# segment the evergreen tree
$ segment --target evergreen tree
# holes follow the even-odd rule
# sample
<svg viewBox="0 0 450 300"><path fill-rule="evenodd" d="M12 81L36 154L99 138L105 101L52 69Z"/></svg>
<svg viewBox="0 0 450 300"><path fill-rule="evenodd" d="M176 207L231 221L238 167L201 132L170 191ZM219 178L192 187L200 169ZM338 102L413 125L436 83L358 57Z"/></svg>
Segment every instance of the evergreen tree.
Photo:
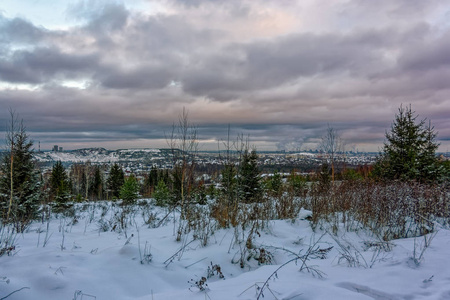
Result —
<svg viewBox="0 0 450 300"><path fill-rule="evenodd" d="M268 179L266 183L266 188L269 194L273 196L281 196L282 191L283 189L283 185L282 176L276 171L273 175L273 176Z"/></svg>
<svg viewBox="0 0 450 300"><path fill-rule="evenodd" d="M0 167L0 171L2 175L0 179L0 197L1 221L5 223L13 223L18 231L22 232L33 218L37 216L39 204L41 200L39 174L36 169L32 159L33 154L32 149L33 143L30 139L22 122L18 123L15 114L11 111L11 125L7 133L7 143L9 147L9 152L4 156Z"/></svg>
<svg viewBox="0 0 450 300"><path fill-rule="evenodd" d="M124 173L122 169L119 165L115 164L111 167L109 176L107 180L107 187L113 198L117 199L120 198L120 192L122 187L124 183Z"/></svg>
<svg viewBox="0 0 450 300"><path fill-rule="evenodd" d="M387 142L385 142L383 149L375 165L374 170L375 175L385 179L418 180L426 181L438 179L440 177L437 159L435 155L438 145L435 141L436 135L431 124L426 128L424 120L417 122L417 117L410 107L405 109L401 106L391 127L391 131L386 133Z"/></svg>
<svg viewBox="0 0 450 300"><path fill-rule="evenodd" d="M245 202L257 202L261 200L262 193L261 189L259 169L258 170L257 161L258 157L256 152L257 151L253 149L250 153L246 150L243 154L240 169L239 179L240 195L241 199Z"/></svg>
<svg viewBox="0 0 450 300"><path fill-rule="evenodd" d="M420 169L422 178L431 181L440 180L443 175L444 177L444 168L439 162L436 156L436 151L439 146L435 141L437 134L434 130L434 128L431 124L431 122L429 122L427 127L424 130L424 143L422 155L420 159L419 169Z"/></svg>
<svg viewBox="0 0 450 300"><path fill-rule="evenodd" d="M159 175L158 169L156 167L152 166L152 167L148 175L148 177L147 175L144 182L143 189L144 195L151 196L155 190L156 187L160 180Z"/></svg>
<svg viewBox="0 0 450 300"><path fill-rule="evenodd" d="M160 180L164 181L164 182L168 187L171 183L171 181L169 171L170 170L166 169L164 170L160 170L158 173L158 181Z"/></svg>
<svg viewBox="0 0 450 300"><path fill-rule="evenodd" d="M129 204L133 204L139 196L139 192L140 188L139 184L134 176L132 175L126 179L120 190L120 197L123 201L123 204L127 205Z"/></svg>
<svg viewBox="0 0 450 300"><path fill-rule="evenodd" d="M156 201L156 205L159 206L165 206L169 203L171 198L171 194L169 188L168 188L163 180L160 180L155 188L153 195L153 196Z"/></svg>
<svg viewBox="0 0 450 300"><path fill-rule="evenodd" d="M99 200L103 198L103 178L100 166L95 166L94 169L94 175L91 184L90 192L91 196L91 198L95 200Z"/></svg>
<svg viewBox="0 0 450 300"><path fill-rule="evenodd" d="M149 174L148 179L148 185L153 189L158 184L160 180L159 179L158 173L159 173L157 168L153 166Z"/></svg>
<svg viewBox="0 0 450 300"><path fill-rule="evenodd" d="M228 204L232 204L236 198L237 178L237 173L235 165L229 163L225 165L225 166L221 173L222 176L221 181L221 190L226 199Z"/></svg>
<svg viewBox="0 0 450 300"><path fill-rule="evenodd" d="M296 174L295 170L292 170L290 176L289 176L287 181L290 193L294 196L300 196L304 195L307 190L307 187L306 178L300 175Z"/></svg>
<svg viewBox="0 0 450 300"><path fill-rule="evenodd" d="M63 204L70 200L71 194L70 196L71 187L66 171L60 160L53 165L50 181L50 188L51 198L59 204Z"/></svg>

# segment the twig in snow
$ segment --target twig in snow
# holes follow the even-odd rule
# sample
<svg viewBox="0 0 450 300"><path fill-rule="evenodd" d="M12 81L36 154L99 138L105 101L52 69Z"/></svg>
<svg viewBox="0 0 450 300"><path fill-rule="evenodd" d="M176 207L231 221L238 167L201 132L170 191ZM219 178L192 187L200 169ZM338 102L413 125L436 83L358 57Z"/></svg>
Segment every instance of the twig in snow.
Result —
<svg viewBox="0 0 450 300"><path fill-rule="evenodd" d="M207 259L207 257L206 257L204 258L203 258L187 266L185 266L185 270L186 269L198 263Z"/></svg>
<svg viewBox="0 0 450 300"><path fill-rule="evenodd" d="M12 295L22 290L27 289L31 289L28 287L23 287L19 289L12 292L4 297L0 298L0 300L2 300L6 299Z"/></svg>
<svg viewBox="0 0 450 300"><path fill-rule="evenodd" d="M84 298L84 296L91 298L96 299L96 296L91 295L87 294L85 294L80 290L76 290L74 294L74 296L73 300L77 300L79 295L80 296L81 296L80 300Z"/></svg>
<svg viewBox="0 0 450 300"><path fill-rule="evenodd" d="M188 243L184 245L174 254L166 260L165 259L164 263L166 266L166 267L172 263L175 258L179 253L183 252L185 248L193 242L196 241L194 240L196 239L192 240Z"/></svg>

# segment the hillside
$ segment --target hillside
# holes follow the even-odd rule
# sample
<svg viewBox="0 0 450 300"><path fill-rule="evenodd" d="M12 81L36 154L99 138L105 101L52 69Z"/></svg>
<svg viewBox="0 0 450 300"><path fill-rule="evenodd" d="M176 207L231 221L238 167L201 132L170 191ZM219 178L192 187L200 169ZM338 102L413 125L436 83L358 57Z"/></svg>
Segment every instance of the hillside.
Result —
<svg viewBox="0 0 450 300"><path fill-rule="evenodd" d="M102 148L86 148L77 150L57 152L53 151L39 152L35 152L34 156L37 161L41 163L52 163L58 161L65 163L84 163L88 162L97 163L132 162L140 162L144 163L155 160L163 160L171 156L171 150L167 149L129 149L109 150Z"/></svg>

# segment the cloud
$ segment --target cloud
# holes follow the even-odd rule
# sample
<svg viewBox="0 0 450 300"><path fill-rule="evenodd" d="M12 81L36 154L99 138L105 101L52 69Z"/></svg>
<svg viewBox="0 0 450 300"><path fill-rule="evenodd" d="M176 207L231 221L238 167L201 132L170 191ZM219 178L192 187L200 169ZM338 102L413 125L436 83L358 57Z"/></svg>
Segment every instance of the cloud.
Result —
<svg viewBox="0 0 450 300"><path fill-rule="evenodd" d="M172 81L174 77L170 71L163 67L159 66L144 66L146 65L130 70L123 70L111 68L101 74L97 78L105 88L125 89L152 89L163 88L169 85Z"/></svg>
<svg viewBox="0 0 450 300"><path fill-rule="evenodd" d="M21 18L7 19L0 13L0 44L23 43L35 43L40 41L46 34L46 30L35 26L31 23Z"/></svg>
<svg viewBox="0 0 450 300"><path fill-rule="evenodd" d="M434 40L428 41L426 40L419 44L416 44L414 51L405 52L401 58L400 56L399 64L403 70L420 71L426 71L438 69L446 69L450 68L450 59L448 54L450 50L450 32L447 32Z"/></svg>
<svg viewBox="0 0 450 300"><path fill-rule="evenodd" d="M293 84L297 81L306 78L321 76L333 76L337 74L356 76L365 75L384 63L383 55L380 50L375 48L372 41L368 39L365 43L355 39L353 36L331 35L296 34L269 41L260 41L248 44L236 44L210 57L204 58L197 68L186 72L183 86L186 91L195 95L205 95L216 100L227 100L222 96L226 90L230 95L234 91L266 89L283 85Z"/></svg>
<svg viewBox="0 0 450 300"><path fill-rule="evenodd" d="M65 28L51 29L36 25L24 17L8 18L0 14L0 105L17 109L44 144L46 138L49 143L82 140L94 144L95 140L130 144L161 139L184 106L188 109L193 122L198 124L202 140L223 140L229 123L235 131L252 135L256 144L274 148L313 145L329 123L338 129L349 142L377 149L400 104L410 103L419 114L432 120L442 140L449 140L450 90L450 61L447 54L450 50L449 1L383 0L379 1L341 0L321 4L315 1L267 1L165 0L152 1L136 0L133 5L120 1L81 1L67 8L68 15L77 22ZM0 113L0 122L8 117L5 113Z"/></svg>
<svg viewBox="0 0 450 300"><path fill-rule="evenodd" d="M57 79L61 76L64 78L75 78L79 76L85 76L80 72L87 72L97 65L98 59L98 55L83 55L64 53L59 49L53 48L36 48L32 50L21 50L15 51L12 55L4 57L0 62L0 79L4 81L24 83L43 83Z"/></svg>

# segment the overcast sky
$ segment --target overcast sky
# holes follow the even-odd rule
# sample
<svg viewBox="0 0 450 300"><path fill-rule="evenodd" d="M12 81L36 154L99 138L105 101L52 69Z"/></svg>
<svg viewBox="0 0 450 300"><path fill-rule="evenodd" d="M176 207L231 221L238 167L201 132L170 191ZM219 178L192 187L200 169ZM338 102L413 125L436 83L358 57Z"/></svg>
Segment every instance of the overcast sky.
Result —
<svg viewBox="0 0 450 300"><path fill-rule="evenodd" d="M32 139L45 150L56 144L68 149L103 147L107 148L166 147L165 136L184 108L189 112L189 120L197 125L201 149L217 149L220 141L226 138L228 125L233 136L240 134L249 135L251 143L259 149L313 149L328 125L336 129L347 144L347 149L378 151L400 105L411 105L419 117L431 120L437 131L441 152L450 150L450 0L342 0L328 1L306 0L148 0L106 1L0 0L0 124L3 132L8 118L8 109L12 108L23 118Z"/></svg>

